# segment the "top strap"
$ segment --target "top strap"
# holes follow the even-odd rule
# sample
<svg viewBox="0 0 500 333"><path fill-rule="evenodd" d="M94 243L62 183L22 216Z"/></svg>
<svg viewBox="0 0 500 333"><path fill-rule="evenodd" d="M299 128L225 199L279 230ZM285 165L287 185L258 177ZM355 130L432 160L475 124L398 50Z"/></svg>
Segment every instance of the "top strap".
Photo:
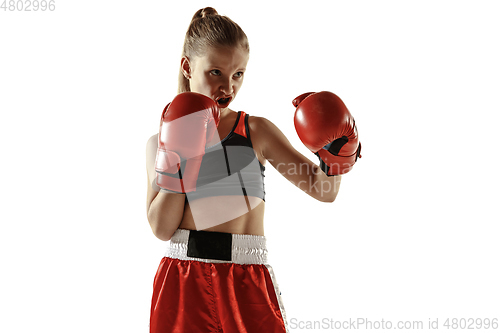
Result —
<svg viewBox="0 0 500 333"><path fill-rule="evenodd" d="M238 120L238 122L234 130L234 133L238 134L246 138L250 137L249 136L247 130L248 132L248 115L243 111L239 111Z"/></svg>

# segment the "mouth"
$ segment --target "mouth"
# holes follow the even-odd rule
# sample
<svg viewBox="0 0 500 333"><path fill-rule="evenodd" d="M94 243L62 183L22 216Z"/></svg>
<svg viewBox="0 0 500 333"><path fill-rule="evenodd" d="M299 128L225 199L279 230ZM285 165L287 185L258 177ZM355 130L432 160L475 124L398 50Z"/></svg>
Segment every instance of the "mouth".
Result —
<svg viewBox="0 0 500 333"><path fill-rule="evenodd" d="M227 97L225 98L218 98L216 101L217 105L221 108L226 108L230 103L232 99L231 97Z"/></svg>

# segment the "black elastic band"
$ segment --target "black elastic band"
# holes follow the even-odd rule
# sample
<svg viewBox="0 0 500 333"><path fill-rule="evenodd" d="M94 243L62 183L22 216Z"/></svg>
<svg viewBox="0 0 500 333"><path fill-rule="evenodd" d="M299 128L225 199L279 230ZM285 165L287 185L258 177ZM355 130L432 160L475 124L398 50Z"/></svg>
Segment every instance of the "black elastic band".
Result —
<svg viewBox="0 0 500 333"><path fill-rule="evenodd" d="M228 261L232 261L232 234L228 233L214 232L200 231L190 230L187 251L187 256L190 257L206 259L212 259Z"/></svg>

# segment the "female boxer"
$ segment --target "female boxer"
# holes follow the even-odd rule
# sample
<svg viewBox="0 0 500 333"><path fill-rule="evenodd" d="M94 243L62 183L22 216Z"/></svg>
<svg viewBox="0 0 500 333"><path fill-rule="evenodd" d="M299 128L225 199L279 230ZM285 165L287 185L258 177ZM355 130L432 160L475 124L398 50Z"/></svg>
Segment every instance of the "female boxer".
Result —
<svg viewBox="0 0 500 333"><path fill-rule="evenodd" d="M267 161L290 181L315 199L326 202L333 202L338 192L342 172L329 173L329 166L322 161L322 169L294 149L280 130L268 119L234 111L229 108L242 85L249 57L249 43L243 30L228 17L218 15L214 8L207 7L196 12L186 33L180 67L178 95L163 110L159 133L151 137L147 144L147 167L148 171L147 214L150 225L156 237L169 242L167 252L161 261L154 280L150 325L150 332L288 332L284 309L272 269L268 264L263 222L265 202L264 174ZM310 128L299 120L300 137L317 136L324 141L325 131L338 134L336 128ZM320 98L315 102L313 94L301 96L293 102L299 107L304 104L302 120L307 119L308 110L326 101ZM320 143L322 147L336 139Z"/></svg>

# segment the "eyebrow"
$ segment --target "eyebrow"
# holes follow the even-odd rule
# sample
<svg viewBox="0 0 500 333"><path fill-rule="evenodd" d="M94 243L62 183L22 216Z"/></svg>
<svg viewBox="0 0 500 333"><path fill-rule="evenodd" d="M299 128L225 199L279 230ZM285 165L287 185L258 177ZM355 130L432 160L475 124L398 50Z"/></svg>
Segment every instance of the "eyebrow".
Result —
<svg viewBox="0 0 500 333"><path fill-rule="evenodd" d="M212 64L209 64L208 68L209 67L211 68L214 67L218 69L222 69L225 70L225 68L223 68L223 67ZM246 68L240 68L235 71L246 71Z"/></svg>

